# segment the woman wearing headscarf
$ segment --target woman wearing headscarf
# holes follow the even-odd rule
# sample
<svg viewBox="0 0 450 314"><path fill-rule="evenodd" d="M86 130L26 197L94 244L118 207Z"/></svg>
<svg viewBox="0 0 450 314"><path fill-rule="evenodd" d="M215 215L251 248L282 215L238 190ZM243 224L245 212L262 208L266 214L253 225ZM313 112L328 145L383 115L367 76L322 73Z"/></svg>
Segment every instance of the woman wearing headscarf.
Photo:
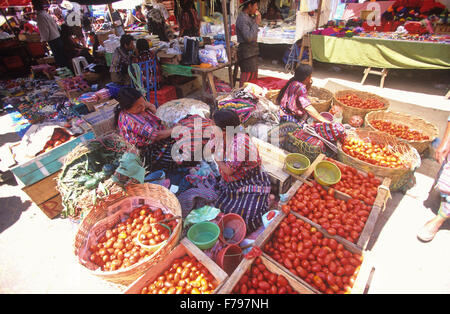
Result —
<svg viewBox="0 0 450 314"><path fill-rule="evenodd" d="M219 188L219 197L214 205L224 213L235 213L241 216L246 223L249 234L259 228L262 224L262 216L268 209L268 199L270 192L270 180L268 174L261 170L261 160L257 148L246 133L241 133L233 134L230 142L227 138L227 128L235 129L240 126L240 120L238 115L233 110L223 109L215 112L213 118L214 124L222 130L224 142L223 147L226 148L222 155L218 151L215 155L216 162L221 176L221 180ZM217 141L215 148L217 150Z"/></svg>
<svg viewBox="0 0 450 314"><path fill-rule="evenodd" d="M320 122L330 123L331 122L321 116L319 112L311 105L311 102L308 97L308 92L312 85L312 67L306 64L300 64L296 69L294 75L285 85L280 91L276 101L279 106L279 111L280 121L285 122L294 122L302 126L306 121L310 117Z"/></svg>
<svg viewBox="0 0 450 314"><path fill-rule="evenodd" d="M242 87L244 83L258 78L258 64L259 48L257 40L258 33L261 20L261 15L258 9L258 0L248 0L241 4L242 10L239 14L236 21L236 31L237 39L239 44L238 49L238 63L241 71L240 82L240 87Z"/></svg>
<svg viewBox="0 0 450 314"><path fill-rule="evenodd" d="M186 36L193 37L198 37L200 34L200 21L198 17L198 13L196 9L192 0L181 0L181 11L179 23L180 31L180 37Z"/></svg>

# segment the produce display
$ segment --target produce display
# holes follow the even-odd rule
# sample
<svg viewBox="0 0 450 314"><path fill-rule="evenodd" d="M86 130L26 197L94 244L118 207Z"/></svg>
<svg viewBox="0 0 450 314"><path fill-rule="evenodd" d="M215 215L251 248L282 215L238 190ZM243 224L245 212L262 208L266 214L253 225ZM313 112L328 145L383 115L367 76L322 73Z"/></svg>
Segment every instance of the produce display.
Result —
<svg viewBox="0 0 450 314"><path fill-rule="evenodd" d="M125 221L119 223L111 229L106 231L105 235L100 239L99 243L91 245L89 249L91 253L90 257L90 261L101 267L101 271L112 271L129 267L141 261L150 256L153 252L147 250L138 243L137 238L141 230L143 231L139 240L142 242L147 241L148 244L153 245L157 244L169 238L170 234L166 228L156 223L162 220L172 218L172 214L164 214L161 209L151 210L146 204L133 210ZM174 219L166 223L172 230L176 227L177 223Z"/></svg>
<svg viewBox="0 0 450 314"><path fill-rule="evenodd" d="M382 102L378 99L373 97L369 97L365 99L362 98L357 95L352 93L351 93L346 94L341 96L338 96L337 99L338 100L344 104L351 107L363 109L381 109L385 106L383 102Z"/></svg>
<svg viewBox="0 0 450 314"><path fill-rule="evenodd" d="M282 209L285 212L292 211L297 213L320 225L332 236L337 235L342 237L353 243L356 243L364 227L371 210L371 207L357 199L350 199L346 201L336 198L334 194L335 191L332 187L326 190L318 183L314 182L312 187L305 184L300 187L296 193ZM296 236L299 230L293 230L286 235L294 232Z"/></svg>
<svg viewBox="0 0 450 314"><path fill-rule="evenodd" d="M373 205L378 192L378 187L381 183L380 179L375 178L374 173L368 172L366 176L358 172L355 168L336 162L330 158L326 158L326 160L332 162L337 166L338 166L341 172L341 180L336 184L331 187L349 195L353 198L358 199L364 202L368 205Z"/></svg>
<svg viewBox="0 0 450 314"><path fill-rule="evenodd" d="M273 273L268 270L259 257L257 257L249 269L244 274L234 288L232 292L236 294L299 294L292 287L283 275Z"/></svg>
<svg viewBox="0 0 450 314"><path fill-rule="evenodd" d="M423 141L430 140L429 136L423 134L422 132L412 129L406 125L399 123L394 123L387 121L377 119L370 122L371 125L376 129L402 139L410 141Z"/></svg>
<svg viewBox="0 0 450 314"><path fill-rule="evenodd" d="M51 138L45 145L42 151L37 154L39 155L46 152L47 152L60 145L66 142L76 138L75 136L69 134L68 132L61 128L56 128Z"/></svg>
<svg viewBox="0 0 450 314"><path fill-rule="evenodd" d="M362 255L345 250L344 245L335 240L326 237L316 229L291 213L281 222L279 227L275 231L270 241L264 246L263 251L287 268L290 272L304 280L319 291L323 293L332 294L340 294L350 292L359 271L360 266L362 262Z"/></svg>
<svg viewBox="0 0 450 314"><path fill-rule="evenodd" d="M168 269L167 269L151 283L149 285L142 288L141 294L210 294L216 289L215 279L205 266L194 257L186 255L185 256L175 260Z"/></svg>
<svg viewBox="0 0 450 314"><path fill-rule="evenodd" d="M343 152L353 157L365 162L375 165L383 167L394 168L409 168L408 162L402 158L402 154L398 151L394 151L389 145L378 144L374 144L367 140L357 138L353 137L348 137L343 141L342 148Z"/></svg>

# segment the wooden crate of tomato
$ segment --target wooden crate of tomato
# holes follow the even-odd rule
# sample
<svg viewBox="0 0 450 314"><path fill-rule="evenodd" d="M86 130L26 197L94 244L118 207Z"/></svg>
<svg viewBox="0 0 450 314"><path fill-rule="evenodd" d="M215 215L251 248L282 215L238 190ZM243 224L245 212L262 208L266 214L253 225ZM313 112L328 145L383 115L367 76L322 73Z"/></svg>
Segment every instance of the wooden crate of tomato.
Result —
<svg viewBox="0 0 450 314"><path fill-rule="evenodd" d="M367 246L380 213L384 208L387 192L385 189L380 189L374 200L370 199L369 204L360 199L352 197L342 192L338 191L334 188L324 187L312 180L312 186L298 181L293 185L288 193L289 199L287 203L282 206L284 212L293 211L306 218L312 224L316 226L322 226L328 235L339 238L362 249ZM389 179L384 179L383 185L389 186ZM361 195L362 199L367 196ZM360 172L358 175L364 177ZM369 179L369 175L365 178Z"/></svg>
<svg viewBox="0 0 450 314"><path fill-rule="evenodd" d="M304 294L310 294L315 293L308 287L307 287L290 273L280 267L264 254L251 259L244 258L228 280L224 284L218 293L221 294Z"/></svg>
<svg viewBox="0 0 450 314"><path fill-rule="evenodd" d="M295 278L312 293L340 294L345 293L364 293L371 273L374 268L368 253L351 244L329 236L321 227L317 227L308 222L305 218L292 212L286 216L272 235L270 239L263 247L263 251L272 262Z"/></svg>
<svg viewBox="0 0 450 314"><path fill-rule="evenodd" d="M180 243L163 261L151 268L139 278L130 285L124 292L126 294L202 294L217 293L221 286L229 276L204 253L185 237Z"/></svg>

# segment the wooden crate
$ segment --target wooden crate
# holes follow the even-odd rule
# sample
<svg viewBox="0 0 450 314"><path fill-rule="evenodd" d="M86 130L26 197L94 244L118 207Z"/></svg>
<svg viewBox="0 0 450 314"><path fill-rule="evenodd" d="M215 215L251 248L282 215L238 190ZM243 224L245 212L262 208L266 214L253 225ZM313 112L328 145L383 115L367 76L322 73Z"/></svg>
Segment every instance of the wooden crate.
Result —
<svg viewBox="0 0 450 314"><path fill-rule="evenodd" d="M22 164L16 166L11 169L11 171L14 175L18 183L23 186L29 186L42 180L60 170L63 165L63 160L66 155L75 148L78 144L95 138L94 133L90 132L81 135L74 139L64 143L47 152L42 154L31 160Z"/></svg>
<svg viewBox="0 0 450 314"><path fill-rule="evenodd" d="M370 285L370 280L371 276L375 269L374 262L372 256L369 252L362 249L358 247L354 244L347 241L342 241L342 238L333 236L331 236L321 227L311 223L311 221L304 217L294 212L292 212L293 215L317 228L317 230L323 234L323 236L331 239L332 238L343 245L345 249L346 249L352 253L356 253L361 255L363 257L363 261L361 265L356 278L350 294L360 294L365 293L367 286ZM282 270L288 273L298 281L306 288L312 293L319 294L323 294L301 278L293 274L285 267L263 252L263 255ZM269 237L267 240L271 239Z"/></svg>
<svg viewBox="0 0 450 314"><path fill-rule="evenodd" d="M61 197L56 187L56 180L61 172L59 171L31 185L21 188L37 206L51 219L57 216L63 209Z"/></svg>
<svg viewBox="0 0 450 314"><path fill-rule="evenodd" d="M162 273L168 268L169 268L173 261L186 255L193 256L206 267L215 279L217 286L214 293L218 292L228 276L224 271L201 250L188 239L184 238L177 247L173 249L169 255L161 262L152 267L145 273L130 285L124 292L126 294L140 294L142 288L150 284Z"/></svg>
<svg viewBox="0 0 450 314"><path fill-rule="evenodd" d="M263 253L260 257L263 264L265 265L269 272L271 272L277 275L281 275L286 278L293 290L301 294L310 294L314 293L309 286L305 286L303 282L299 280L284 268L280 267L278 263L274 263L273 259L272 259ZM244 258L232 274L223 285L221 289L218 292L218 294L231 294L234 288L239 281L246 272L251 267L254 262L256 258L250 259L246 259Z"/></svg>
<svg viewBox="0 0 450 314"><path fill-rule="evenodd" d="M381 185L378 190L378 193L369 215L365 223L365 225L360 235L357 243L355 244L337 235L332 236L318 224L296 213L295 214L304 218L307 222L316 227L321 229L328 236L348 245L354 245L360 249L366 249L372 235L380 214L385 208L387 199L390 194L388 189L390 182L390 178L384 178ZM282 204L286 204L295 194L300 187L305 182L298 181L295 182L287 193L287 201ZM335 197L342 200L347 201L352 198L348 194L335 190ZM324 158L319 155L313 164L315 164ZM308 174L309 171L304 173L304 177L309 177L311 173ZM311 165L309 169L313 171L315 166ZM323 187L327 190L328 190L328 187ZM362 172L364 175L368 175Z"/></svg>
<svg viewBox="0 0 450 314"><path fill-rule="evenodd" d="M251 137L253 143L257 146L258 150L261 157L264 170L268 173L273 187L271 192L274 194L283 194L287 192L293 183L294 179L287 173L283 171L285 159L289 153L282 149L255 137Z"/></svg>

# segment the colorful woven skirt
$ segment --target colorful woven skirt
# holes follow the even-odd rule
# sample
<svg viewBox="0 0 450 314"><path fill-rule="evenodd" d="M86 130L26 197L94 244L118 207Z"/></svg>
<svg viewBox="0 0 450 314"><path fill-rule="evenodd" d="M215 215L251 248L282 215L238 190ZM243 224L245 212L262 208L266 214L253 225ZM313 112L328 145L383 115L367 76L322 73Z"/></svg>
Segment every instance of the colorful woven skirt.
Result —
<svg viewBox="0 0 450 314"><path fill-rule="evenodd" d="M251 171L250 171L245 178L237 181L229 182L222 181L219 187L219 196L216 202L215 207L219 208L224 214L229 213L235 213L240 215L246 223L247 227L247 233L251 233L257 229L262 225L262 216L268 209L268 197L270 193L270 180L268 174L261 171L258 167Z"/></svg>

